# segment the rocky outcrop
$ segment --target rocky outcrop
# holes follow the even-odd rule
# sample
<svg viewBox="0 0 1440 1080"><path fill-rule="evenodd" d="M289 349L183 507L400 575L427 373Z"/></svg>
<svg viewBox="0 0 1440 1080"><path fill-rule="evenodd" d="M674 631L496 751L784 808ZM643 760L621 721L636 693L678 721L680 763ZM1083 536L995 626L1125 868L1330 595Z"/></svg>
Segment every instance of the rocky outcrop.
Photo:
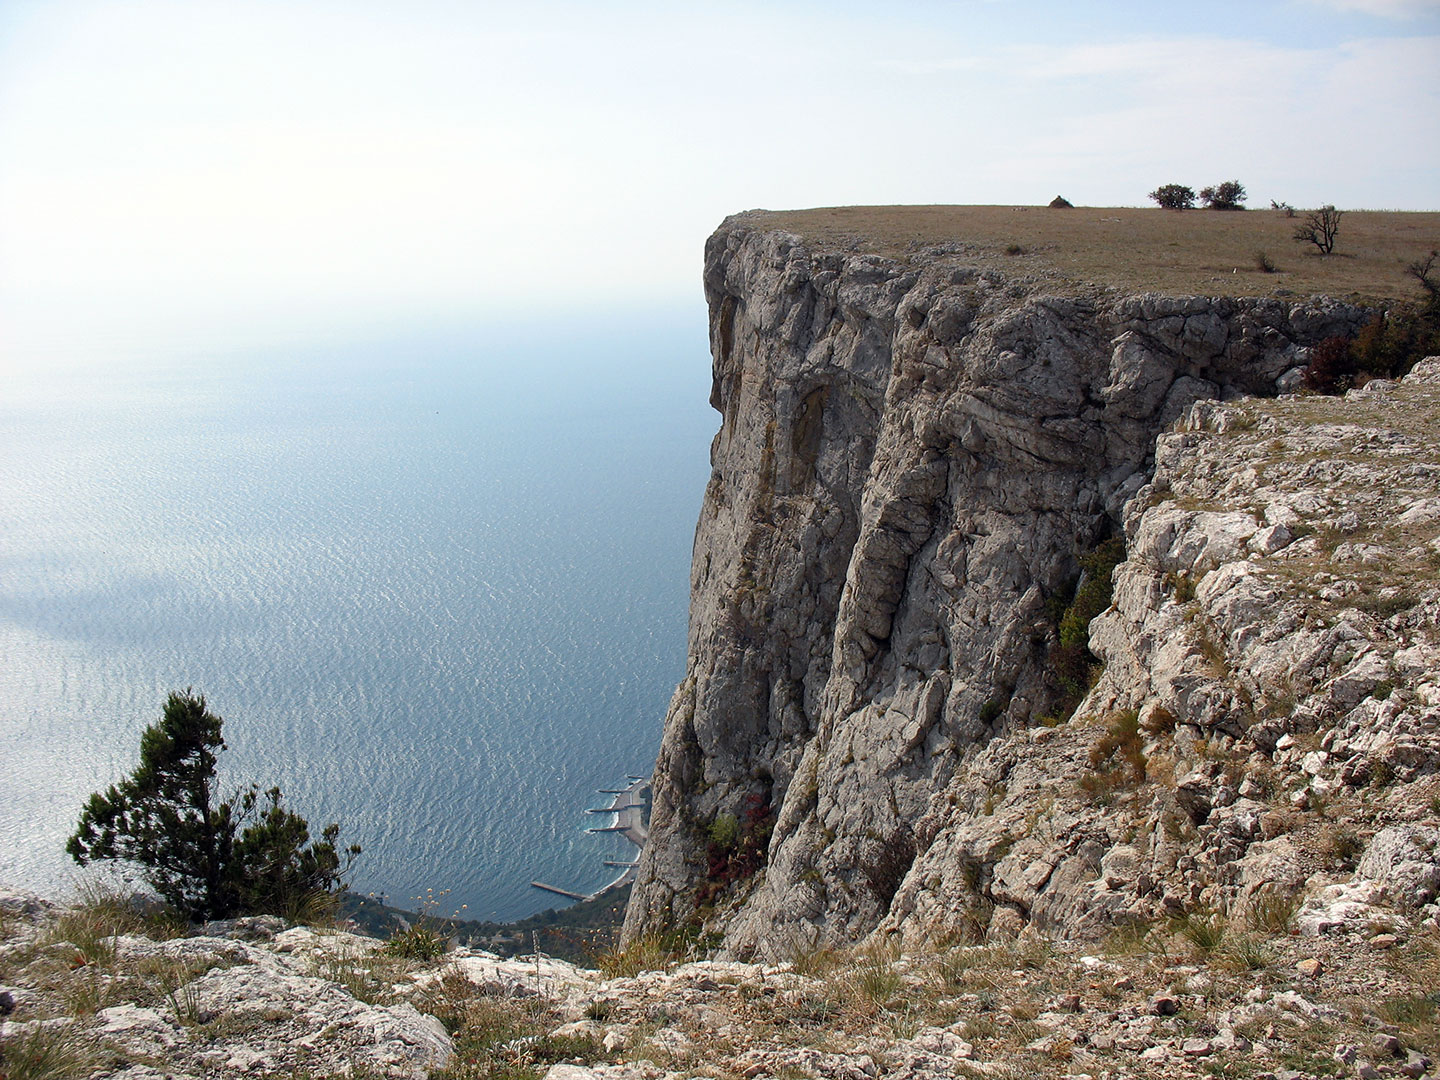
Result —
<svg viewBox="0 0 1440 1080"><path fill-rule="evenodd" d="M942 251L899 260L812 247L745 214L727 221L707 244L705 275L715 373L712 403L723 416L695 542L688 669L669 711L655 773L652 828L626 921L629 937L696 922L721 931L733 954L783 955L796 947L956 922L1074 927L1102 916L1082 888L1098 880L1153 884L1156 850L1119 843L1084 814L1067 811L1098 735L1083 724L1046 728L1069 712L1051 666L1057 616L1077 578L1080 555L1122 529L1133 546L1167 544L1199 589L1199 576L1266 548L1279 551L1291 522L1226 517L1251 509L1227 503L1192 521L1134 517L1184 447L1155 440L1178 420L1198 430L1172 437L1195 441L1218 412L1196 402L1228 402L1294 387L1310 346L1360 327L1369 313L1341 302L1112 295L979 270ZM1138 672L1151 656L1121 657L1115 639L1136 632L1116 625L1097 639L1116 672L1079 715L1168 710L1182 730L1238 740L1237 689L1173 678L1152 702ZM1192 828L1212 783L1179 775L1176 800L1190 798ZM1237 795L1214 825L1232 832L1252 828ZM1158 585L1125 569L1118 588L1156 601ZM741 840L763 848L764 860L731 860L732 817ZM1358 695L1364 672L1345 672Z"/></svg>
<svg viewBox="0 0 1440 1080"><path fill-rule="evenodd" d="M420 990L405 979L399 993L370 977L369 968L381 969L382 941L337 931L321 932L266 916L213 925L199 935L156 940L132 927L126 932L32 896L0 890L0 991L10 1000L10 1017L0 1023L0 1073L9 1062L19 1075L124 1076L132 1080L267 1075L349 1075L352 1071L397 1078L423 1077L455 1057L451 1036L434 1016L421 1013L405 997ZM26 1072L41 1059L52 1072Z"/></svg>
<svg viewBox="0 0 1440 1080"><path fill-rule="evenodd" d="M1440 525L1440 448L1433 435L1440 412L1440 358L1431 358L1400 384L1376 382L1345 397L1195 403L1174 432L1159 437L1155 477L1130 500L1125 517L1128 558L1114 572L1114 605L1090 625L1090 644L1106 666L1069 723L996 740L975 756L922 823L934 839L905 882L882 926L903 934L974 925L1016 928L1026 922L1066 936L1097 937L1120 923L1214 911L1263 925L1290 909L1304 934L1367 933L1411 919L1433 919L1440 874Z"/></svg>

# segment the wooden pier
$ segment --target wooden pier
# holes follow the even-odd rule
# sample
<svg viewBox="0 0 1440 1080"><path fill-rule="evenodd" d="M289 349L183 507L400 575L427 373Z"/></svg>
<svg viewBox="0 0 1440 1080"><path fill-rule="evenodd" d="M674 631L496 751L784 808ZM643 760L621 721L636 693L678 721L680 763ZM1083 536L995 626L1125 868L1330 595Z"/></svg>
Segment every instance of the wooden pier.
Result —
<svg viewBox="0 0 1440 1080"><path fill-rule="evenodd" d="M579 901L591 899L594 894L587 895L544 883L533 879L530 884L535 888Z"/></svg>

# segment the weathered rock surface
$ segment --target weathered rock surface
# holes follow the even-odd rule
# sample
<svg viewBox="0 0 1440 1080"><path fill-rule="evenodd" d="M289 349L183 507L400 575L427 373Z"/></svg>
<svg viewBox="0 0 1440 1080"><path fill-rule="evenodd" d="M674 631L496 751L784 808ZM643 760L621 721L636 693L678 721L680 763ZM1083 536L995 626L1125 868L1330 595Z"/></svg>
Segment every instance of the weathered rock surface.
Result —
<svg viewBox="0 0 1440 1080"><path fill-rule="evenodd" d="M434 964L422 968L384 957L380 941L346 932L298 927L275 933L279 920L245 920L213 928L228 936L197 935L158 941L137 933L94 938L84 925L67 925L65 909L24 894L0 891L0 979L16 1004L12 1015L0 1023L0 1063L37 1030L49 1027L88 1066L80 1076L138 1079L165 1074L175 1080L268 1075L423 1077L453 1061L453 1040L439 1020L417 1009L441 973ZM460 950L447 957L443 969L451 978L485 984L485 992L498 997L547 994L560 1001L573 986L592 986L596 975L550 959L541 965Z"/></svg>
<svg viewBox="0 0 1440 1080"><path fill-rule="evenodd" d="M208 934L154 941L138 931L103 937L104 919L0 892L0 980L11 1011L0 1023L0 1073L118 1080L361 1077L549 1076L549 1080L685 1080L694 1076L938 1080L972 1076L1261 1076L1284 1067L1293 1078L1332 1075L1334 1060L1384 1076L1432 1076L1434 1013L1427 989L1440 974L1440 934L1401 915L1394 933L1257 934L1229 925L1205 939L1184 924L1162 924L1095 946L1047 941L1028 927L1016 941L980 945L930 944L909 952L879 946L848 954L817 950L775 966L708 959L684 963L646 951L610 959L633 973L608 976L545 957L506 959L461 949L432 960L402 960L365 937L300 927L242 941ZM1406 837L1377 847L1404 865L1414 861ZM1397 913L1379 889L1370 890L1371 912ZM1107 857L1118 873L1127 861Z"/></svg>
<svg viewBox="0 0 1440 1080"><path fill-rule="evenodd" d="M1298 906L1297 926L1304 934L1369 933L1414 919L1433 925L1440 882L1440 781L1440 523L1416 514L1440 485L1440 360L1430 359L1400 384L1376 384L1341 399L1301 398L1192 405L1174 432L1159 438L1155 477L1127 504L1127 559L1114 573L1114 604L1090 625L1090 645L1106 664L1098 683L1067 725L998 738L972 756L921 822L933 841L911 869L881 927L909 935L997 926L993 912L1012 907L1011 919L1067 936L1099 936L1120 923L1200 910L1261 919L1278 906ZM1128 722L1144 775L1126 775L1104 740ZM1349 554L1362 545L1374 554L1365 562Z"/></svg>
<svg viewBox="0 0 1440 1080"><path fill-rule="evenodd" d="M1030 922L1068 933L1105 926L1140 893L1161 900L1184 842L1125 844L1076 791L1097 732L1037 727L1063 698L1049 665L1057 613L1085 551L1122 527L1151 570L1126 569L1116 588L1137 617L1156 607L1143 655L1120 656L1118 624L1100 643L1117 674L1091 701L1086 716L1149 705L1169 710L1184 731L1238 739L1237 690L1197 672L1202 661L1172 633L1182 606L1160 604L1165 574L1184 575L1229 610L1250 593L1227 584L1251 559L1286 553L1309 511L1275 496L1274 520L1228 493L1209 504L1141 507L1196 443L1223 437L1228 410L1195 403L1236 400L1293 383L1313 344L1360 327L1369 313L1347 304L1047 292L1047 283L1007 279L941 253L903 261L819 250L743 215L728 220L707 244L706 275L715 376L712 403L723 414L695 543L688 669L670 707L655 776L652 827L627 918L628 937L698 921L722 932L732 954L778 956L820 941L853 941L871 932L992 926L1011 934ZM1217 792L1208 759L1175 780L1191 824L1248 843L1263 840L1270 799ZM1272 662L1347 661L1326 677L1326 693L1356 709L1387 677L1331 627L1311 651ZM733 873L711 856L710 829L730 814L767 853L760 873ZM1418 775L1430 761L1408 736L1381 752L1357 726L1342 748ZM1380 558L1360 533L1339 557L1360 572ZM1139 681L1159 652L1165 691ZM1159 443L1156 435L1180 420L1193 429ZM1236 470L1219 458L1211 467L1222 486ZM1237 608L1219 632L1239 630Z"/></svg>

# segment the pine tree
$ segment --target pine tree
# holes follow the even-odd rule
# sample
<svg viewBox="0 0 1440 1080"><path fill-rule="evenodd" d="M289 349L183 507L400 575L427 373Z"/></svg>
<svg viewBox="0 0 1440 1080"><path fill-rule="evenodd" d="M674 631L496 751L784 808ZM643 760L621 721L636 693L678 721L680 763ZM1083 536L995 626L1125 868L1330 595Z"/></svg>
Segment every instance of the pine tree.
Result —
<svg viewBox="0 0 1440 1080"><path fill-rule="evenodd" d="M67 843L67 851L81 866L97 860L120 860L140 865L146 880L167 903L192 919L218 919L242 913L295 914L318 898L333 897L360 848L352 845L342 856L336 847L339 825L326 826L319 841L309 842L308 822L283 807L278 787L261 794L256 784L242 790L230 801L216 802L214 788L217 751L225 750L221 718L208 712L204 698L188 691L169 695L159 723L146 728L141 737L139 766L128 779L92 795L82 812L77 830Z"/></svg>

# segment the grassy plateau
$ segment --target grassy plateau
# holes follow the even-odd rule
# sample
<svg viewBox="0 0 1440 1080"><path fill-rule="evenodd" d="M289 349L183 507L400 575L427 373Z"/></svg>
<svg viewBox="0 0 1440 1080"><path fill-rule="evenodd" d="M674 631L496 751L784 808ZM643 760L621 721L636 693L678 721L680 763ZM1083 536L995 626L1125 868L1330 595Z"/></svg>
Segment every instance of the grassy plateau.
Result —
<svg viewBox="0 0 1440 1080"><path fill-rule="evenodd" d="M1155 291L1177 295L1304 296L1320 294L1371 301L1417 298L1417 284L1404 268L1440 246L1440 212L1343 211L1333 255L1325 256L1293 237L1307 213L1297 209L1291 218L1282 210L1215 211L1199 209L1172 211L1150 208L935 206L836 207L776 212L759 210L737 216L747 224L795 232L820 248L838 248L902 259L948 246L971 262L1069 282L1107 285L1126 292Z"/></svg>

